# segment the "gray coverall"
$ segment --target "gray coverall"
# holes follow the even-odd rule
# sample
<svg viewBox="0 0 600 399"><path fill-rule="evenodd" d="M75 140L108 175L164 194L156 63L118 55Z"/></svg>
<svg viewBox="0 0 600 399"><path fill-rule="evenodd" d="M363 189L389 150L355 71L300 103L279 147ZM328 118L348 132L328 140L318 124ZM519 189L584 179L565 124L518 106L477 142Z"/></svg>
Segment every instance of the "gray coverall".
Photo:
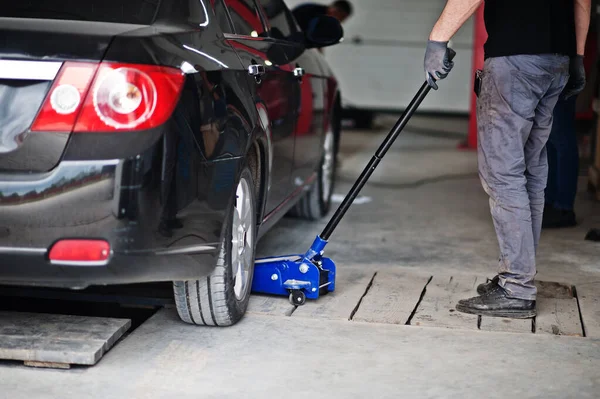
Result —
<svg viewBox="0 0 600 399"><path fill-rule="evenodd" d="M536 253L540 237L548 166L545 145L551 132L553 109L569 77L569 56L551 55L521 55L489 58L485 61L480 92L477 102L479 175L484 188L490 198L490 207L500 248L499 273L499 285L505 288L509 297L535 301L537 291L534 282L536 271Z"/></svg>

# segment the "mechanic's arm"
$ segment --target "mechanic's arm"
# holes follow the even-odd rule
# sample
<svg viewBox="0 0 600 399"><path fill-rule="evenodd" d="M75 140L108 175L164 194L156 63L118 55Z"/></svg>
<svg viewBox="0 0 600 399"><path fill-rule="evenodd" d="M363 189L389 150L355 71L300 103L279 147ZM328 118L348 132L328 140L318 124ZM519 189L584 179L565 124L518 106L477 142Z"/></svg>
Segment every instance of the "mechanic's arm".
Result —
<svg viewBox="0 0 600 399"><path fill-rule="evenodd" d="M442 13L435 25L430 35L425 53L424 68L427 81L430 87L437 90L436 80L445 78L452 69L454 64L448 57L447 44L450 39L460 28L468 18L472 15L482 2L484 0L448 0Z"/></svg>
<svg viewBox="0 0 600 399"><path fill-rule="evenodd" d="M591 0L575 0L575 23L576 27L577 49L577 55L584 55L585 50L585 46L590 22L591 14Z"/></svg>
<svg viewBox="0 0 600 399"><path fill-rule="evenodd" d="M465 22L477 9L484 0L448 0L444 9L436 24L434 26L429 38L431 41L445 42L449 41ZM581 0L582 2L591 0Z"/></svg>
<svg viewBox="0 0 600 399"><path fill-rule="evenodd" d="M591 12L591 0L575 0L575 22L577 49L577 55L571 58L569 70L570 78L563 93L565 100L577 95L584 90L586 83L586 73L584 63L584 57L586 41L590 22Z"/></svg>

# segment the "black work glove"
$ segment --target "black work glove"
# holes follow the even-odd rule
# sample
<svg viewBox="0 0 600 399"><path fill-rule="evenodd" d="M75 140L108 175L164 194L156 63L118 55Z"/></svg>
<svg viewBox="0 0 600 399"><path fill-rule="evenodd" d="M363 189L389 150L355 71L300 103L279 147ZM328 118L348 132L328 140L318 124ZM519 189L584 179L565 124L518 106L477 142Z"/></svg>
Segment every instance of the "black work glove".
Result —
<svg viewBox="0 0 600 399"><path fill-rule="evenodd" d="M584 66L584 57L580 55L571 58L569 69L570 78L563 92L564 99L567 99L578 94L584 90L586 83L586 74Z"/></svg>
<svg viewBox="0 0 600 399"><path fill-rule="evenodd" d="M436 83L436 80L445 78L454 66L454 63L448 57L448 48L447 46L448 42L441 42L429 40L427 46L425 54L424 67L428 84L435 90L439 89Z"/></svg>

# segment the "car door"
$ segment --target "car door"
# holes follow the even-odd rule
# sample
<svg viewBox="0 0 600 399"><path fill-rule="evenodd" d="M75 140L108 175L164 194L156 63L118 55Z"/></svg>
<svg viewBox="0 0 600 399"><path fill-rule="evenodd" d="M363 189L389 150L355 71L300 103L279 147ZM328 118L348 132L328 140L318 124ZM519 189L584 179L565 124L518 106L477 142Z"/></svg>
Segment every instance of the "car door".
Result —
<svg viewBox="0 0 600 399"><path fill-rule="evenodd" d="M326 119L326 107L325 96L326 82L322 75L318 59L319 55L316 51L311 49L303 52L294 62L296 69L302 77L300 83L300 89L298 99L298 114L295 135L294 169L292 179L298 182L306 182L320 166L323 153L324 139L324 130L328 125Z"/></svg>
<svg viewBox="0 0 600 399"><path fill-rule="evenodd" d="M293 70L298 84L298 89L294 94L293 101L297 116L294 133L295 137L294 164L292 172L292 181L297 186L304 185L319 166L322 154L321 147L324 122L324 112L325 108L324 97L324 82L320 68L317 50L304 48L304 35L297 25L290 11L283 0L257 0L265 16L270 35L281 42L290 66Z"/></svg>
<svg viewBox="0 0 600 399"><path fill-rule="evenodd" d="M296 123L296 112L293 94L298 90L293 68L287 61L282 44L269 36L254 0L225 0L236 33L226 35L227 42L237 51L243 65L251 76L250 83L254 87L259 110L264 109L267 115L265 129L270 139L271 147L272 164L270 185L267 197L266 211L267 215L278 207L289 195L292 186L291 177L294 154L294 131Z"/></svg>

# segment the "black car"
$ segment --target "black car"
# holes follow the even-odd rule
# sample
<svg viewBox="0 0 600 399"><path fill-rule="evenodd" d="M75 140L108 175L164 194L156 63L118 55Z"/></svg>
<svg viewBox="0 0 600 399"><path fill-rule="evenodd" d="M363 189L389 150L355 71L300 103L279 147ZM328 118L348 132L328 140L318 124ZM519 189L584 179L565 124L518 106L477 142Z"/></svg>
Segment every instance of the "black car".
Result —
<svg viewBox="0 0 600 399"><path fill-rule="evenodd" d="M313 220L322 217L329 210L339 132L340 95L337 82L317 48L339 43L343 33L340 24L331 17L318 17L306 32L300 32L287 6L280 0L20 0L0 7L0 284L80 289L93 285L172 281L177 308L182 321L202 325L232 325L244 315L250 297L256 241L286 213Z"/></svg>

